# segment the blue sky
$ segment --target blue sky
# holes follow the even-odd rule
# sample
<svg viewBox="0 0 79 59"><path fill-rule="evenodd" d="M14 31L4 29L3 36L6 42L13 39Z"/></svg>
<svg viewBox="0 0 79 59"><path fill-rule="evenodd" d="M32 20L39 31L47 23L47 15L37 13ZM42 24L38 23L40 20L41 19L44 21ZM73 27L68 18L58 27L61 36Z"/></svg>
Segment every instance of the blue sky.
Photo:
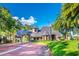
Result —
<svg viewBox="0 0 79 59"><path fill-rule="evenodd" d="M9 10L13 17L14 17L14 16L19 18L20 19L28 20L33 21L30 19L34 19L35 21L35 23L34 24L38 26L39 27L46 26L47 25L48 27L48 23L52 23L51 24L55 22L56 18L60 12L61 8L61 4L59 3L3 3L5 4L1 4L4 6L9 9ZM32 23L32 24L33 24L34 23Z"/></svg>

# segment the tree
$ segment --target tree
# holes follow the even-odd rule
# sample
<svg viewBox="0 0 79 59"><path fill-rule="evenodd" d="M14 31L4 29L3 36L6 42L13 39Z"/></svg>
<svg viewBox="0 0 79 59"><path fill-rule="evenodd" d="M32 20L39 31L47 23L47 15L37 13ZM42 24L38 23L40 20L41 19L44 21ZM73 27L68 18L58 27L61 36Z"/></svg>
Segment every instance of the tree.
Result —
<svg viewBox="0 0 79 59"><path fill-rule="evenodd" d="M3 36L8 37L9 36L11 40L11 34L12 36L15 32L16 34L16 30L19 28L17 27L21 28L20 27L19 23L20 24L19 22L18 25L15 23L17 23L16 20L12 19L12 15L10 14L9 10L4 7L1 6L0 9L0 35ZM6 37L6 39L7 39L7 38ZM3 38L3 40L4 40L4 39Z"/></svg>
<svg viewBox="0 0 79 59"><path fill-rule="evenodd" d="M58 30L64 34L66 38L66 34L70 31L73 31L74 28L79 28L79 4L77 3L68 3L66 4L62 4L61 12L57 19L57 20L54 25L54 28Z"/></svg>

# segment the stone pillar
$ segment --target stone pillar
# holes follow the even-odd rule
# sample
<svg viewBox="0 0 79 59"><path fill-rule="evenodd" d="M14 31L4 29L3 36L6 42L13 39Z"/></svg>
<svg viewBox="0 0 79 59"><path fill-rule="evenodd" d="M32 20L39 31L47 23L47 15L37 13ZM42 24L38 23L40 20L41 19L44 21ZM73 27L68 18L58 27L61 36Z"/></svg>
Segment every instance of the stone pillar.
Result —
<svg viewBox="0 0 79 59"><path fill-rule="evenodd" d="M46 41L46 37L45 35L45 39Z"/></svg>

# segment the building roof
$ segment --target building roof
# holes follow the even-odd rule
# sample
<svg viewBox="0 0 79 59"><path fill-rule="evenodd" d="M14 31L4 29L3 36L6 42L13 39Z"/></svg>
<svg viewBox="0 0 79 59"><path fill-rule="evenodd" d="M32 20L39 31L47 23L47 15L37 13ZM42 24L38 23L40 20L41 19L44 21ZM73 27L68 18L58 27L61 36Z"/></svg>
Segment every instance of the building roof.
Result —
<svg viewBox="0 0 79 59"><path fill-rule="evenodd" d="M58 31L51 29L53 28L47 27L43 27L40 31L40 32L31 33L31 37L40 37L46 35L52 35L53 34L59 37L59 36L63 35Z"/></svg>
<svg viewBox="0 0 79 59"><path fill-rule="evenodd" d="M62 36L62 34L58 31L51 29L53 28L47 27L43 27L40 31L36 32L32 32L31 30L19 30L17 31L17 35L21 35L28 34L32 37L40 37L46 35L52 35L53 34L59 37L60 36Z"/></svg>
<svg viewBox="0 0 79 59"><path fill-rule="evenodd" d="M55 36L61 37L62 35L59 31L52 29L52 34L57 35Z"/></svg>
<svg viewBox="0 0 79 59"><path fill-rule="evenodd" d="M25 30L18 30L17 33L17 35L23 35L24 31Z"/></svg>
<svg viewBox="0 0 79 59"><path fill-rule="evenodd" d="M41 30L42 35L51 35L52 30L51 29L50 27L43 27Z"/></svg>
<svg viewBox="0 0 79 59"><path fill-rule="evenodd" d="M17 35L22 35L29 34L29 35L33 32L29 30L18 30L17 33Z"/></svg>

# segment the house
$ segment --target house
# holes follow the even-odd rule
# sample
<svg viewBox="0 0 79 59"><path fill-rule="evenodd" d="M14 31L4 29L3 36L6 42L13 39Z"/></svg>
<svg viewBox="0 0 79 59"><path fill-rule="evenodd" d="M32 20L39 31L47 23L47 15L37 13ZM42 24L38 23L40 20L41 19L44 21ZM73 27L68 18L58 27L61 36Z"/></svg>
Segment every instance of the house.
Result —
<svg viewBox="0 0 79 59"><path fill-rule="evenodd" d="M44 26L46 27L43 27L40 29L36 27L33 27L32 30L26 30L22 31L24 30L19 30L17 34L19 35L17 36L28 36L29 38L29 40L58 40L62 35L60 32L55 30L50 27Z"/></svg>
<svg viewBox="0 0 79 59"><path fill-rule="evenodd" d="M40 32L38 28L34 28L33 27L32 32L30 36L30 40L52 40L57 39L58 40L62 35L60 32L55 30L50 27L45 26L47 27L42 27L41 31L40 29Z"/></svg>

